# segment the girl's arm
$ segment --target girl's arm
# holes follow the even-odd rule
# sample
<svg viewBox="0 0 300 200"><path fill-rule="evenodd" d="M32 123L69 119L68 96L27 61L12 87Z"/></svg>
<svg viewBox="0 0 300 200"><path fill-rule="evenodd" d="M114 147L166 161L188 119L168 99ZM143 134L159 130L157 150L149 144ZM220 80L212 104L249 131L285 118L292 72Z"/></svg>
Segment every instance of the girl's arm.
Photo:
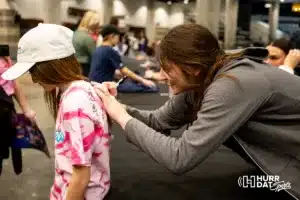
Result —
<svg viewBox="0 0 300 200"><path fill-rule="evenodd" d="M62 121L62 125L66 134L65 139L69 144L69 150L70 154L69 158L73 169L66 196L66 200L83 200L91 177L91 169L93 165L93 153L100 154L104 151L98 150L102 136L96 134L95 123L94 118L102 116L100 109L101 109L84 90L79 90L67 95L63 100L61 107L61 111L58 115ZM98 124L99 128L105 130L100 121L100 119Z"/></svg>
<svg viewBox="0 0 300 200"><path fill-rule="evenodd" d="M31 120L31 121L35 122L36 120L36 116L35 112L31 109L25 96L21 89L21 88L18 82L16 81L14 82L15 86L15 98L23 112L25 116Z"/></svg>
<svg viewBox="0 0 300 200"><path fill-rule="evenodd" d="M90 178L90 167L82 166L73 166L73 172L72 176L68 189L66 200L83 200L85 195L85 192L89 182Z"/></svg>

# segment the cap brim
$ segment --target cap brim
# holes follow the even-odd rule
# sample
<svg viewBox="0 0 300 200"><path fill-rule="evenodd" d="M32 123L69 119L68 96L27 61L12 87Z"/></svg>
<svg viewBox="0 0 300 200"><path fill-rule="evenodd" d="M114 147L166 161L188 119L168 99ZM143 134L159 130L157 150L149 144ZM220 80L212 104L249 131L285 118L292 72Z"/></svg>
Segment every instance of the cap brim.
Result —
<svg viewBox="0 0 300 200"><path fill-rule="evenodd" d="M4 72L1 76L4 80L12 80L16 79L21 76L28 71L30 71L28 70L36 64L34 63L21 63L19 62L17 63Z"/></svg>

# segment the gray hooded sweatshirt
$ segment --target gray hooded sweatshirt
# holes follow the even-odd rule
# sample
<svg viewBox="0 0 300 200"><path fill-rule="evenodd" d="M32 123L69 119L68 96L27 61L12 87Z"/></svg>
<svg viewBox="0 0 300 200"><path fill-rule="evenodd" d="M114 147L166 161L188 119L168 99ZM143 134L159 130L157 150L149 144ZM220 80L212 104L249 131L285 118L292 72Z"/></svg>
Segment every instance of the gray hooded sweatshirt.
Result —
<svg viewBox="0 0 300 200"><path fill-rule="evenodd" d="M300 78L275 67L265 64L259 59L250 56L246 56L228 64L219 71L217 75L222 73L234 76L237 80L226 77L215 79L205 92L204 98L196 119L192 116L191 109L194 102L192 91L188 91L174 96L159 109L151 111L143 111L128 107L128 112L133 118L126 124L125 131L128 140L165 167L175 173L180 174L187 172L203 161L221 145L225 144L253 163L267 175L276 175L280 177L280 181L289 182L291 187L285 191L295 198L300 198ZM176 138L162 134L163 131L177 129L192 122L191 126L182 134L181 138Z"/></svg>

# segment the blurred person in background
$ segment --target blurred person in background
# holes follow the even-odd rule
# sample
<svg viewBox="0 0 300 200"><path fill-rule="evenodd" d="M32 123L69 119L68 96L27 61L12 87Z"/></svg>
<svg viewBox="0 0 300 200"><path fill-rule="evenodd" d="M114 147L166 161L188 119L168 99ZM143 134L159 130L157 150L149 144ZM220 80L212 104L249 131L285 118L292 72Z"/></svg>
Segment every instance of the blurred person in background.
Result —
<svg viewBox="0 0 300 200"><path fill-rule="evenodd" d="M146 35L145 34L144 30L143 30L139 33L138 37L139 49L140 52L145 52L147 51L148 43L148 39Z"/></svg>
<svg viewBox="0 0 300 200"><path fill-rule="evenodd" d="M292 47L292 48L299 49L300 49L300 21L299 19L298 26L298 30L293 33L290 38L291 43Z"/></svg>
<svg viewBox="0 0 300 200"><path fill-rule="evenodd" d="M116 50L118 52L120 56L124 56L128 50L128 44L127 46L126 41L125 34L120 34L120 42L113 47L115 51Z"/></svg>
<svg viewBox="0 0 300 200"><path fill-rule="evenodd" d="M292 35L290 39L290 40L292 47L292 48L296 49L300 49L300 21L299 19L298 26L298 30L295 31ZM300 76L300 67L296 67L295 70L294 69L296 75Z"/></svg>
<svg viewBox="0 0 300 200"><path fill-rule="evenodd" d="M93 11L89 11L87 12L86 12L81 21L77 29L74 33L73 38L73 45L76 51L75 55L82 67L82 69L83 75L87 77L90 71L91 59L92 54L96 48L96 41L97 39L100 26L100 17L98 13Z"/></svg>
<svg viewBox="0 0 300 200"><path fill-rule="evenodd" d="M36 115L29 105L23 92L18 82L11 80L6 80L0 77L0 125L1 129L0 152L0 175L2 170L2 163L3 159L7 159L9 156L9 148L10 148L14 138L16 137L16 132L15 128L13 124L13 116L16 112L13 97L15 98L25 116L33 122L36 123ZM13 64L13 63L9 55L9 45L0 45L0 75L6 72ZM12 149L11 153L13 157L16 152Z"/></svg>
<svg viewBox="0 0 300 200"><path fill-rule="evenodd" d="M109 24L116 26L118 29L119 27L119 22L120 24L119 19L119 18L114 16L112 17L111 18ZM102 45L103 39L102 35L100 34L96 42L96 46L98 47Z"/></svg>
<svg viewBox="0 0 300 200"><path fill-rule="evenodd" d="M300 51L296 49L292 49L292 46L291 41L285 38L281 38L275 40L269 45L266 47L269 52L269 54L266 60L265 59L266 63L270 64L288 72L292 74L294 74L294 70L296 66L300 63Z"/></svg>
<svg viewBox="0 0 300 200"><path fill-rule="evenodd" d="M89 79L96 82L100 83L110 81L114 81L115 74L116 70L119 70L123 76L126 76L131 79L140 83L145 86L150 87L156 87L155 83L140 76L133 72L123 64L121 57L118 52L113 49L114 46L119 43L120 31L116 26L112 25L107 25L101 30L101 34L103 38L103 42L101 46L97 48L93 54L92 59L91 70L89 75Z"/></svg>

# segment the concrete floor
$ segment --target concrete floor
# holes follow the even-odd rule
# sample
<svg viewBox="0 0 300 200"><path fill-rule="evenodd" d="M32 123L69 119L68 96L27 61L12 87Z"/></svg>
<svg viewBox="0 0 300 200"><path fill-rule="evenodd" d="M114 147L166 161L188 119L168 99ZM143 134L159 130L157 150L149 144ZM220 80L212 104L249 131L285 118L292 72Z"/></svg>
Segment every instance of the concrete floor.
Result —
<svg viewBox="0 0 300 200"><path fill-rule="evenodd" d="M206 200L211 199L216 199L229 200L240 199L247 200L260 198L275 199L286 199L268 191L261 190L257 191L248 189L239 188L237 182L239 176L243 175L247 175L253 171L253 167L249 165L233 152L223 147L189 173L179 177L172 174L165 169L135 147L126 142L119 127L113 127L113 133L115 136L112 146L111 171L112 179L112 195L110 200L114 199L133 200L164 199L183 200L190 199L195 200L202 199ZM53 159L48 159L43 153L32 150L23 150L23 174L16 176L13 171L10 159L5 161L2 176L0 176L0 200L45 200L49 199L49 190L52 184L53 176ZM53 156L53 139L54 121L51 117L43 100L43 90L37 85L32 84L29 76L25 75L20 80L23 90L28 98L30 104L37 114L38 125L44 133L46 138L51 155ZM138 104L135 106L144 109L152 109L159 106L168 99L161 97L156 93L151 100L151 95L130 96L125 103L130 104ZM153 105L153 101L156 101L156 105Z"/></svg>

